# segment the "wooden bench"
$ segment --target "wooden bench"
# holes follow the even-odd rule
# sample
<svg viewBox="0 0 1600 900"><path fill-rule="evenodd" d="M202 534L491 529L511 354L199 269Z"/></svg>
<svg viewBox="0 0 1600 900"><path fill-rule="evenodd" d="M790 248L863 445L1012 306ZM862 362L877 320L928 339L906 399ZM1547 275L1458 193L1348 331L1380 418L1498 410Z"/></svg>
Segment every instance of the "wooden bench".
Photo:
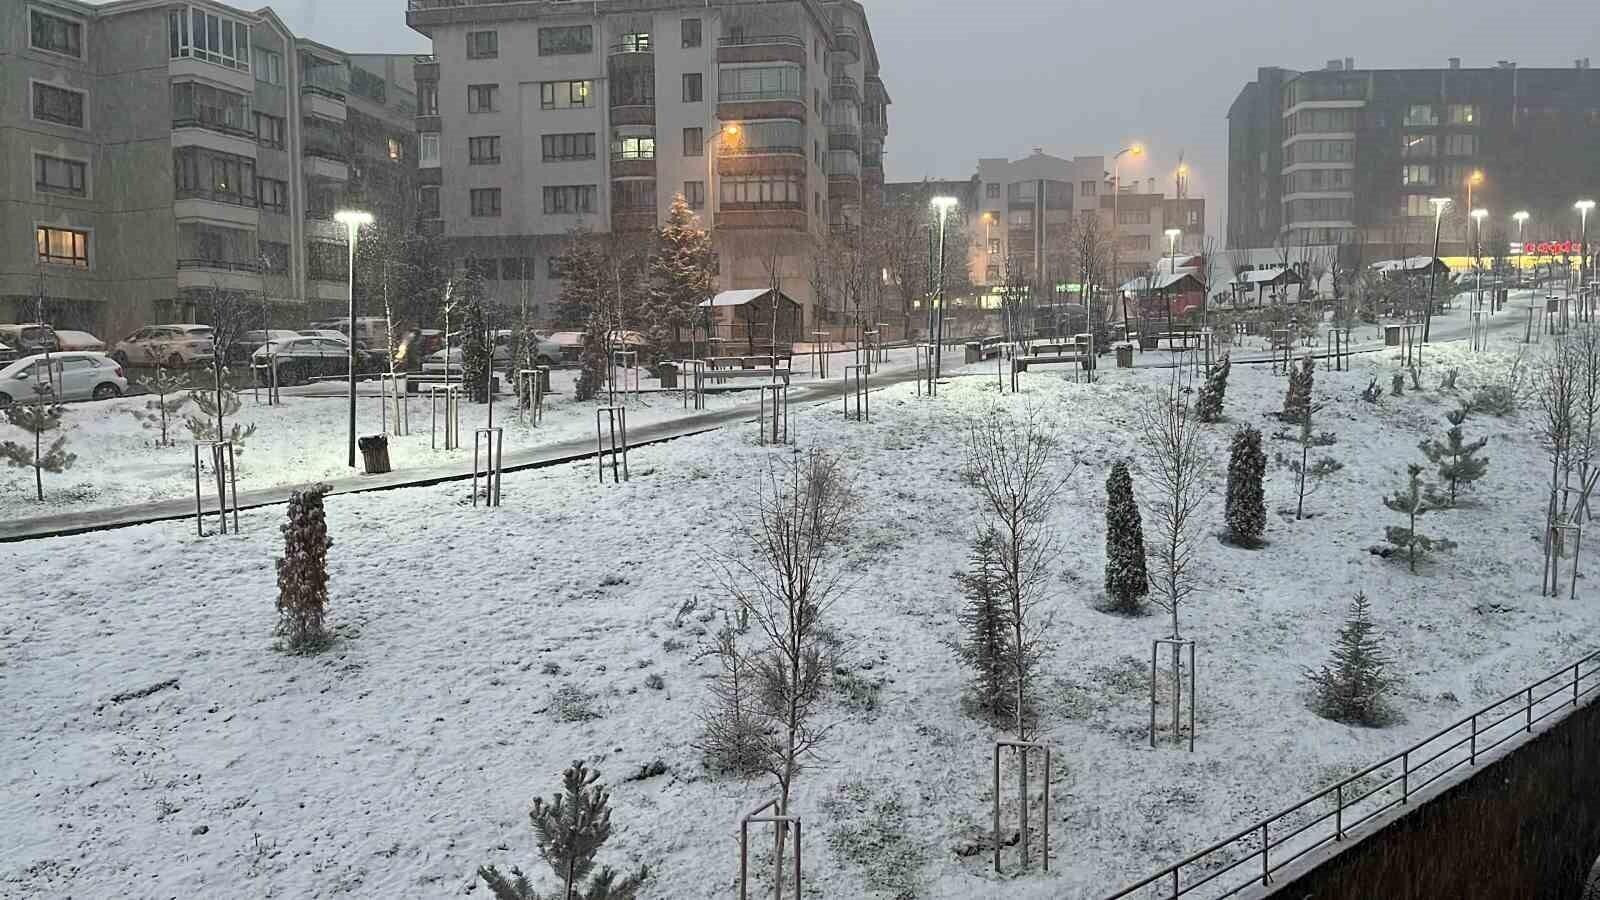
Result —
<svg viewBox="0 0 1600 900"><path fill-rule="evenodd" d="M726 381L758 378L770 380L779 379L785 384L789 383L792 373L789 358L778 357L779 366L773 367L773 357L769 355L750 357L716 357L706 359L702 385L723 385Z"/></svg>
<svg viewBox="0 0 1600 900"><path fill-rule="evenodd" d="M968 364L985 360L998 356L1003 352L1004 344L1003 339L986 339L986 340L966 342L964 362Z"/></svg>
<svg viewBox="0 0 1600 900"><path fill-rule="evenodd" d="M1092 370L1095 364L1087 342L1053 342L1034 344L1026 348L1025 352L1013 359L1013 370L1019 372L1024 372L1032 365L1069 364L1078 363L1086 370Z"/></svg>

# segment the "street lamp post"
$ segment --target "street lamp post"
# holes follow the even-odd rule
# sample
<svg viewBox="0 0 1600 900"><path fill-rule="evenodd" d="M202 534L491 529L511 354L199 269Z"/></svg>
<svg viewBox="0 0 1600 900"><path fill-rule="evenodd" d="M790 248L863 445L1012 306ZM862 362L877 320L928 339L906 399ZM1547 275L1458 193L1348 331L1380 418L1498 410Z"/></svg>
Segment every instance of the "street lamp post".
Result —
<svg viewBox="0 0 1600 900"><path fill-rule="evenodd" d="M1129 154L1136 156L1144 154L1144 147L1137 142L1118 151L1113 157L1113 206L1112 251L1113 260L1112 275L1113 281L1121 298L1121 304L1124 317L1124 339L1126 339L1130 325L1127 313L1126 295L1120 289L1118 266L1120 254L1120 225L1119 214L1120 176L1120 160L1123 155Z"/></svg>
<svg viewBox="0 0 1600 900"><path fill-rule="evenodd" d="M356 390L355 386L356 354L356 323L354 290L355 262L358 234L360 227L371 224L373 220L372 214L362 211L342 210L335 213L334 219L345 226L347 231L348 265L348 406L347 465L352 469L356 467Z"/></svg>
<svg viewBox="0 0 1600 900"><path fill-rule="evenodd" d="M942 343L945 306L946 225L950 211L959 204L956 198L944 196L932 198L931 203L938 215L938 263L936 292L937 296L936 309L930 311L938 318L930 323L930 338L935 342L933 364L930 368L930 376L933 380L930 384L930 395L937 381L942 363Z"/></svg>
<svg viewBox="0 0 1600 900"><path fill-rule="evenodd" d="M1453 202L1448 198L1431 198L1429 202L1434 206L1436 222L1432 256L1430 260L1430 269L1429 290L1424 312L1423 335L1422 339L1425 344L1430 338L1431 314L1433 309L1437 275L1439 246L1443 211Z"/></svg>
<svg viewBox="0 0 1600 900"><path fill-rule="evenodd" d="M1580 212L1580 273L1579 286L1580 298L1584 298L1584 292L1588 287L1588 254L1586 229L1587 215L1595 206L1595 200L1584 199L1576 202L1574 208ZM1588 300L1581 300L1587 310Z"/></svg>
<svg viewBox="0 0 1600 900"><path fill-rule="evenodd" d="M1171 271L1175 276L1176 270L1176 242L1178 238L1182 233L1181 229L1175 228L1171 228L1163 232L1169 241L1169 252L1171 256Z"/></svg>
<svg viewBox="0 0 1600 900"><path fill-rule="evenodd" d="M1519 246L1517 272L1518 276L1517 285L1520 291L1523 285L1523 273L1524 269L1523 260L1524 253L1522 251L1524 225L1530 214L1526 211L1518 211L1511 216L1517 225L1517 242Z"/></svg>
<svg viewBox="0 0 1600 900"><path fill-rule="evenodd" d="M1472 210L1470 214L1475 226L1473 250L1473 265L1476 278L1475 292L1476 294L1475 305L1481 309L1482 301L1481 259L1482 255L1482 227L1484 219L1489 215L1488 210L1480 208Z"/></svg>

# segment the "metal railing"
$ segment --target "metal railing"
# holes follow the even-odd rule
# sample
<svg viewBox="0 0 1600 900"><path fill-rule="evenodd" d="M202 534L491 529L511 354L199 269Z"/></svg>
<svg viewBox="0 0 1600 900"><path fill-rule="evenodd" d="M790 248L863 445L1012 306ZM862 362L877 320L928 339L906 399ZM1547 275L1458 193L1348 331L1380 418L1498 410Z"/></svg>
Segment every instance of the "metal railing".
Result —
<svg viewBox="0 0 1600 900"><path fill-rule="evenodd" d="M203 113L199 115L175 117L172 123L173 129L190 127L208 130L254 141L256 137L255 132L247 126L226 121L223 117Z"/></svg>
<svg viewBox="0 0 1600 900"><path fill-rule="evenodd" d="M743 157L765 155L792 155L805 156L805 148L798 146L771 145L767 146L752 146L741 144L723 144L718 146L718 156L723 157Z"/></svg>
<svg viewBox="0 0 1600 900"><path fill-rule="evenodd" d="M176 264L177 269L199 269L216 270L252 274L258 274L261 270L261 263L254 261L231 261L197 258L177 259Z"/></svg>
<svg viewBox="0 0 1600 900"><path fill-rule="evenodd" d="M437 62L437 56L432 54L422 55L413 55L413 60L414 64L432 64Z"/></svg>
<svg viewBox="0 0 1600 900"><path fill-rule="evenodd" d="M257 199L254 195L235 192L220 191L197 187L177 188L174 193L174 199L199 199L245 207L257 207L258 203Z"/></svg>
<svg viewBox="0 0 1600 900"><path fill-rule="evenodd" d="M719 46L782 45L804 47L806 42L798 36L792 35L751 35L739 34L719 38Z"/></svg>
<svg viewBox="0 0 1600 900"><path fill-rule="evenodd" d="M1130 897L1150 889L1146 896L1179 899L1211 884L1208 898L1230 897L1256 885L1272 885L1272 874L1313 851L1342 841L1353 829L1409 802L1418 792L1457 769L1475 766L1480 757L1514 738L1531 733L1534 725L1569 708L1575 709L1585 697L1600 688L1600 653L1598 649L1556 672L1477 711L1404 750L1366 768L1142 880L1107 896L1106 900ZM1212 884L1230 873L1242 875L1245 866L1252 874L1235 884ZM1185 873L1193 873L1192 881L1184 882Z"/></svg>
<svg viewBox="0 0 1600 900"><path fill-rule="evenodd" d="M858 94L860 89L858 84L853 77L845 75L834 75L830 83L832 90L837 91L847 91Z"/></svg>
<svg viewBox="0 0 1600 900"><path fill-rule="evenodd" d="M799 88L793 89L779 89L768 91L720 91L719 96L719 102L748 102L771 101L803 101L804 97Z"/></svg>

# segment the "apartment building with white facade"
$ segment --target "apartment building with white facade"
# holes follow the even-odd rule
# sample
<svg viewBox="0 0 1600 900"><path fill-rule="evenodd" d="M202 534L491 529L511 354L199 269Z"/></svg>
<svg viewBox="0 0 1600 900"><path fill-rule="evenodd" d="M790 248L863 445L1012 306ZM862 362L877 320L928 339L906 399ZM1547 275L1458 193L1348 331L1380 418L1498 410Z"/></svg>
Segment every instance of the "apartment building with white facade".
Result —
<svg viewBox="0 0 1600 900"><path fill-rule="evenodd" d="M775 254L783 290L810 308L810 252L831 228L860 224L863 206L881 196L887 99L864 10L853 0L625 0L504 2L409 0L407 23L433 41L434 54L415 66L420 106L416 119L421 160L419 208L430 227L446 236L456 255L476 255L492 295L507 301L526 292L540 312L549 309L561 291L555 262L574 228L643 236L662 221L680 192L713 233L720 258L720 288L767 287Z"/></svg>
<svg viewBox="0 0 1600 900"><path fill-rule="evenodd" d="M59 327L85 328L111 341L151 321L187 321L196 317L197 294L220 289L263 298L269 324L298 325L336 309L347 295L345 237L330 215L339 206L356 203L397 219L414 216L415 112L411 57L353 56L294 35L270 8L250 12L216 3L130 0L94 5L66 0L10 0L0 10L0 196L0 321L33 321L36 298L43 295L46 318Z"/></svg>

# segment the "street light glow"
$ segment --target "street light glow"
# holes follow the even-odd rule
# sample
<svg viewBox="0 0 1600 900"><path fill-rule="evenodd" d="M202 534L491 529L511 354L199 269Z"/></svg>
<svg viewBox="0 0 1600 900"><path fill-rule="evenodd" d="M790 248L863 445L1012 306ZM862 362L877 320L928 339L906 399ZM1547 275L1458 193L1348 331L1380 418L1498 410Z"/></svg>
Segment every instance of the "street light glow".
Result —
<svg viewBox="0 0 1600 900"><path fill-rule="evenodd" d="M930 202L933 207L942 213L946 213L951 209L959 205L959 201L955 197L942 196L932 198Z"/></svg>
<svg viewBox="0 0 1600 900"><path fill-rule="evenodd" d="M1591 200L1580 200L1574 204L1574 208L1579 211L1585 213L1595 208L1595 201Z"/></svg>
<svg viewBox="0 0 1600 900"><path fill-rule="evenodd" d="M1137 156L1144 154L1144 146L1139 143L1133 143L1128 149L1131 154Z"/></svg>
<svg viewBox="0 0 1600 900"><path fill-rule="evenodd" d="M1182 234L1181 229L1175 228L1165 230L1164 235L1170 239L1174 239Z"/></svg>
<svg viewBox="0 0 1600 900"><path fill-rule="evenodd" d="M1485 177L1483 172L1480 170L1474 170L1469 177L1469 183L1474 186L1482 183Z"/></svg>
<svg viewBox="0 0 1600 900"><path fill-rule="evenodd" d="M1429 203L1435 207L1437 213L1442 213L1443 209L1451 205L1452 201L1450 198L1430 198Z"/></svg>
<svg viewBox="0 0 1600 900"><path fill-rule="evenodd" d="M352 229L371 224L373 220L372 214L364 211L352 210L339 210L334 215L334 220Z"/></svg>
<svg viewBox="0 0 1600 900"><path fill-rule="evenodd" d="M1470 214L1473 219L1477 220L1480 226L1482 219L1486 218L1489 214L1487 209L1480 208L1472 210Z"/></svg>
<svg viewBox="0 0 1600 900"><path fill-rule="evenodd" d="M724 126L723 131L724 135L731 137L736 137L740 132L740 126L734 123L730 123Z"/></svg>
<svg viewBox="0 0 1600 900"><path fill-rule="evenodd" d="M1512 215L1513 220L1519 223L1519 226L1527 220L1531 215L1526 211L1518 211Z"/></svg>

